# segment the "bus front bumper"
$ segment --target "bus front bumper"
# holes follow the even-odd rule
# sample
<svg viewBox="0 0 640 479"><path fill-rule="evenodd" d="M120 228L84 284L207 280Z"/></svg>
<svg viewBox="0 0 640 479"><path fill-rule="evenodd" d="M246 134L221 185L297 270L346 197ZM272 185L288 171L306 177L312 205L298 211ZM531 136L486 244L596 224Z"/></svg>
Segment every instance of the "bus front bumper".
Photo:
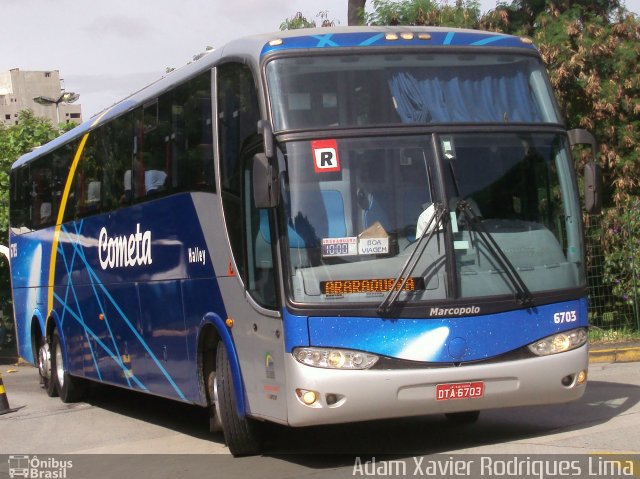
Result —
<svg viewBox="0 0 640 479"><path fill-rule="evenodd" d="M584 394L586 383L578 384L577 378L579 373L588 369L588 357L587 344L577 349L554 355L513 361L456 367L430 369L373 370L336 370L317 368L304 365L295 360L291 354L286 354L288 422L290 426L304 426L330 424L508 407L562 403L577 400ZM459 383L482 383L483 392L481 397L473 397L438 400L435 394L438 384L455 384ZM310 404L304 403L316 396L316 400Z"/></svg>

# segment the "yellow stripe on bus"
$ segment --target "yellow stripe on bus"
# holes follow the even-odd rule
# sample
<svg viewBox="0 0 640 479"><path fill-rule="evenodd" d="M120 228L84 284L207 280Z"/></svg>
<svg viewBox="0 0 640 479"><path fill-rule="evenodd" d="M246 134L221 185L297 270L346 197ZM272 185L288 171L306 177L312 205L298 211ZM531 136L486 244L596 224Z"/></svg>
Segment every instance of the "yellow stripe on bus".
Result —
<svg viewBox="0 0 640 479"><path fill-rule="evenodd" d="M7 393L6 392L5 389L3 385L0 385L0 395L3 394Z"/></svg>
<svg viewBox="0 0 640 479"><path fill-rule="evenodd" d="M67 203L76 169L83 152L86 143L91 132L87 132L82 138L79 145L70 168L61 200L53 238L51 251L49 273L47 311L51 314L53 310L53 296L55 272L55 268L57 253L57 249L61 227L64 217ZM90 128L94 127L110 110L109 108L99 116L92 124Z"/></svg>

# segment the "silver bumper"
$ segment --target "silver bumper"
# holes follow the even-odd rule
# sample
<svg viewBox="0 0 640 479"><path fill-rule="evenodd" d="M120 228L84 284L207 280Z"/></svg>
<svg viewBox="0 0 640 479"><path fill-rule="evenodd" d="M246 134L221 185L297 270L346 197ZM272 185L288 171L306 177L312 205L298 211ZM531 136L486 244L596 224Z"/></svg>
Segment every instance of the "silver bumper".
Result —
<svg viewBox="0 0 640 479"><path fill-rule="evenodd" d="M300 364L290 354L286 354L288 423L292 426L303 426L329 424L495 408L561 403L577 400L584 394L586 382L578 386L575 380L568 386L562 384L562 379L569 375L575 375L588 368L588 354L586 345L575 350L550 356L522 360L454 368L401 370L366 370L362 371L332 370L311 367ZM443 383L460 383L484 381L484 396L479 398L436 400L436 385ZM319 400L311 406L305 405L295 392L297 388L319 392Z"/></svg>

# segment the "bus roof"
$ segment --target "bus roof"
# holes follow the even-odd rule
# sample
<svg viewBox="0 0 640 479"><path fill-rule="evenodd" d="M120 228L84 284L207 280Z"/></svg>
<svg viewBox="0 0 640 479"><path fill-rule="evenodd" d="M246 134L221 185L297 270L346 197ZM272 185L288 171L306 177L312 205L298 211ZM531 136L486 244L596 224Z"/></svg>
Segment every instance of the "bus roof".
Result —
<svg viewBox="0 0 640 479"><path fill-rule="evenodd" d="M316 49L386 47L484 47L517 48L536 51L530 40L521 37L485 31L437 27L397 26L370 26L366 27L329 27L291 30L259 34L236 39L192 62L170 73L129 96L80 125L43 146L23 155L12 165L12 169L18 168L32 159L46 154L67 143L79 138L94 128L157 97L163 93L191 78L212 68L222 57L253 58L258 61L263 57L272 53L290 50L310 51Z"/></svg>

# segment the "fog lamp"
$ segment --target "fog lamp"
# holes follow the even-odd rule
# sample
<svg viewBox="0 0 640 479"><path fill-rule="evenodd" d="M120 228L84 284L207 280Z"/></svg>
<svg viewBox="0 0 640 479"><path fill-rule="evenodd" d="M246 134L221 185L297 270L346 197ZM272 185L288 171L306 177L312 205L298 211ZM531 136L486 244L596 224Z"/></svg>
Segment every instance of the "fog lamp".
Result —
<svg viewBox="0 0 640 479"><path fill-rule="evenodd" d="M579 384L583 384L587 379L587 371L585 370L583 370L578 373L576 383Z"/></svg>
<svg viewBox="0 0 640 479"><path fill-rule="evenodd" d="M305 405L309 406L313 405L317 401L319 397L318 393L312 390L300 389L296 389L296 393L299 398Z"/></svg>

